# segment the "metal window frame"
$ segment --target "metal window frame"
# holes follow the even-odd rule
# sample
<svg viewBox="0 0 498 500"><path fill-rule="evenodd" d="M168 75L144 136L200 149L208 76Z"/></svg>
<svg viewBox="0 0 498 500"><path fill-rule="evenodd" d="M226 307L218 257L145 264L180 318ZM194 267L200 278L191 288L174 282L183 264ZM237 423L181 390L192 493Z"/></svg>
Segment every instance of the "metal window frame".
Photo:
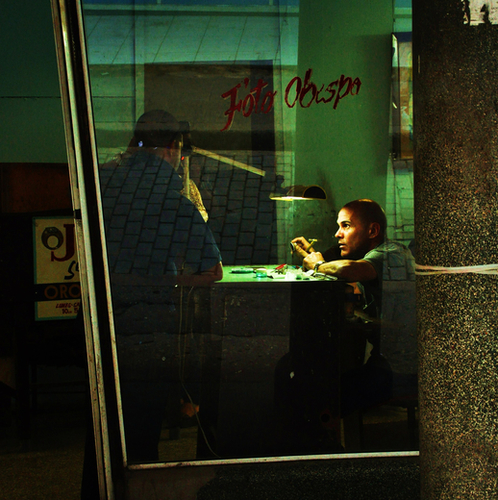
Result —
<svg viewBox="0 0 498 500"><path fill-rule="evenodd" d="M113 332L113 317L110 293L98 172L98 165L85 41L82 5L78 0L51 0L52 12L68 159L70 181L81 275L82 301L90 394L100 498L114 499L116 486L122 483L126 457L123 453L124 448L120 429L122 427L116 365L116 348Z"/></svg>

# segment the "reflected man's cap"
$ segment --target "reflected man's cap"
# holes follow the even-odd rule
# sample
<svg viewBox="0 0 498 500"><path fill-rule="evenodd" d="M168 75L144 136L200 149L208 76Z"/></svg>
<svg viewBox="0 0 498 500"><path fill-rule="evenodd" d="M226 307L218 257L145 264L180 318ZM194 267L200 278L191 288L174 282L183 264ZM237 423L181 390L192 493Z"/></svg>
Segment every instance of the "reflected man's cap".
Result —
<svg viewBox="0 0 498 500"><path fill-rule="evenodd" d="M180 128L180 124L176 118L171 114L163 110L154 110L145 113L139 118L135 127L134 135L139 145L145 147L166 147L179 138L181 132Z"/></svg>

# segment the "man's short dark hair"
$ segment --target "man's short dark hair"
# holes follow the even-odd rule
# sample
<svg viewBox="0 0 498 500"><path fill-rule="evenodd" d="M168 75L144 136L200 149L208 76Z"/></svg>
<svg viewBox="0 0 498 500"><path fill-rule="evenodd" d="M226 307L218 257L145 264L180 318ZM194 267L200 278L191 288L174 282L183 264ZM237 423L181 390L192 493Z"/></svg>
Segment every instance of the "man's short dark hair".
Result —
<svg viewBox="0 0 498 500"><path fill-rule="evenodd" d="M352 210L360 219L364 223L368 225L372 223L378 223L380 226L381 235L384 236L387 229L387 221L385 213L382 207L375 201L368 199L358 199L348 203L342 207Z"/></svg>
<svg viewBox="0 0 498 500"><path fill-rule="evenodd" d="M167 147L173 142L179 140L181 137L180 125L176 118L171 114L163 110L154 110L145 113L139 118L135 127L134 135L137 143L144 147Z"/></svg>

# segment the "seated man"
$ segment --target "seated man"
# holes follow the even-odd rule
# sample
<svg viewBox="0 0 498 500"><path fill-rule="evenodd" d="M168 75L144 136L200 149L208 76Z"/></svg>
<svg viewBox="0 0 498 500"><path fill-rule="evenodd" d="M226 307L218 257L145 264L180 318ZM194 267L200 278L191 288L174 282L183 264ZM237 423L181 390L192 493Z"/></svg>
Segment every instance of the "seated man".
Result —
<svg viewBox="0 0 498 500"><path fill-rule="evenodd" d="M374 318L380 318L382 307L382 285L383 279L389 279L389 272L393 267L398 273L402 273L404 279L414 280L414 259L409 249L399 243L387 241L386 236L387 223L385 214L381 206L372 200L362 199L347 203L339 212L337 221L339 228L335 235L338 241L341 259L326 262L322 254L315 251L303 237L293 239L297 253L303 258L303 266L307 269L313 269L317 272L337 277L350 282L357 282L364 299L363 312Z"/></svg>
<svg viewBox="0 0 498 500"><path fill-rule="evenodd" d="M337 222L339 227L335 235L338 240L340 257L328 261L323 257L334 253L329 250L323 254L315 251L305 238L299 236L293 240L296 252L303 258L303 267L356 284L360 290L363 303L356 315L357 326L364 331L368 341L363 364L343 373L341 379L341 415L346 415L355 410L366 408L390 398L392 387L392 373L390 365L381 354L380 347L383 280L395 274L397 280L414 280L414 260L410 250L399 243L386 241L387 220L384 211L376 202L364 198L347 203L339 212ZM294 374L291 357L280 361L276 374L276 391L280 390L281 394L277 396L277 405L281 401L290 401L295 398L286 393L287 387L285 381L289 379L288 372ZM302 394L306 394L307 390L303 387ZM298 385L294 380L294 388Z"/></svg>
<svg viewBox="0 0 498 500"><path fill-rule="evenodd" d="M295 238L296 251L303 257L303 267L356 283L361 293L363 302L356 315L370 325L372 332L368 341L364 365L361 369L345 374L342 383L342 413L345 414L355 409L366 408L389 397L392 389L391 366L395 365L396 371L414 374L416 370L416 340L414 334L406 335L410 344L408 349L406 339L395 339L396 332L401 332L405 325L395 324L390 313L388 318L383 312L392 311L392 300L404 301L409 304L413 303L414 293L415 267L413 255L403 244L386 240L387 221L384 211L376 202L366 199L360 199L348 203L339 211L337 223L339 227L335 235L338 240L341 259L325 262L321 253L313 251L304 238ZM392 293L386 296L386 289L393 291L407 284L404 288L409 293L396 293L396 299ZM399 304L397 316L403 315L402 305ZM387 352L389 364L384 357ZM387 282L395 285L387 287ZM382 354L380 342L382 336Z"/></svg>

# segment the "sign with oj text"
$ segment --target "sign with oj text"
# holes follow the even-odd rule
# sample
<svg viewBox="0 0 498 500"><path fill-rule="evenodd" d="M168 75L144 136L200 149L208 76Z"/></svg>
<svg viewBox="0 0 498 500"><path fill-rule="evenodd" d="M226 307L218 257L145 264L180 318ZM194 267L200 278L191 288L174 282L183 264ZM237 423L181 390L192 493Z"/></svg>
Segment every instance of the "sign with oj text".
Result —
<svg viewBox="0 0 498 500"><path fill-rule="evenodd" d="M56 217L33 217L34 257L35 314L35 320L75 319L80 305L81 294L78 261L76 248L74 219L69 216L60 216Z"/></svg>

